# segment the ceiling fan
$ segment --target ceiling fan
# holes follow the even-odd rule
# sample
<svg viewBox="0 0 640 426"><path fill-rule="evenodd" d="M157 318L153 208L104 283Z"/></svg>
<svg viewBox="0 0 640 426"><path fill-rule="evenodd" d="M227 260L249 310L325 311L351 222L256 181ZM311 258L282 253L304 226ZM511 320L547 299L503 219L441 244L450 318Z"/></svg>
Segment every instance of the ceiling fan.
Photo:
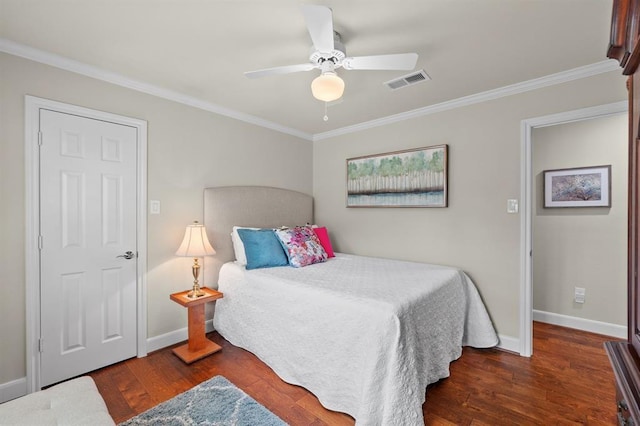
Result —
<svg viewBox="0 0 640 426"><path fill-rule="evenodd" d="M318 5L302 5L302 10L313 45L313 50L307 63L263 69L243 73L249 78L253 78L320 69L322 74L313 81L311 87L313 96L322 101L329 102L339 99L344 91L344 82L336 73L336 69L341 67L347 70L414 70L418 57L417 53L409 53L367 56L347 57L345 48L341 40L340 34L333 30L332 11L329 7Z"/></svg>

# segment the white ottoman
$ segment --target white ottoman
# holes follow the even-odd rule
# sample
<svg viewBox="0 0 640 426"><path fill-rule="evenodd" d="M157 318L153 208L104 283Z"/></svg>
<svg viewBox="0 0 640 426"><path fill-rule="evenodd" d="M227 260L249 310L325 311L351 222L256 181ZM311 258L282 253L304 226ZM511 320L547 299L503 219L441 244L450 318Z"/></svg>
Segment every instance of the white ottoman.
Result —
<svg viewBox="0 0 640 426"><path fill-rule="evenodd" d="M92 378L87 376L71 380L31 394L0 404L0 425L76 425L89 426L108 425L112 426L115 424L109 414L106 406Z"/></svg>

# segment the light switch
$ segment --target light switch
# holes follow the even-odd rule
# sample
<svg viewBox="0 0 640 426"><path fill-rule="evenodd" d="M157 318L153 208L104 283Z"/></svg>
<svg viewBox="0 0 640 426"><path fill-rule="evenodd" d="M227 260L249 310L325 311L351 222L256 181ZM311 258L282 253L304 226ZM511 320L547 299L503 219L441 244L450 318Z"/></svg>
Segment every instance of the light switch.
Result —
<svg viewBox="0 0 640 426"><path fill-rule="evenodd" d="M516 199L510 199L508 200L507 201L507 213L513 214L518 213L518 200Z"/></svg>
<svg viewBox="0 0 640 426"><path fill-rule="evenodd" d="M161 209L159 200L150 200L149 205L149 213L153 215L161 214L160 213Z"/></svg>

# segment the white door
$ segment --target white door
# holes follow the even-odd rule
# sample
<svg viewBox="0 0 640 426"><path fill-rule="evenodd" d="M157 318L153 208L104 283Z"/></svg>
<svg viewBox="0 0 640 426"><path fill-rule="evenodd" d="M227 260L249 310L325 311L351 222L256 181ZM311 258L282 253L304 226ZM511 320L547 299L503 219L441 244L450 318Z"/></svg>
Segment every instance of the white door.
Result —
<svg viewBox="0 0 640 426"><path fill-rule="evenodd" d="M41 261L40 265L41 335L41 387L132 357L136 355L137 260L136 235L136 157L137 149L136 128L69 114L40 109L41 146L40 151L40 207Z"/></svg>

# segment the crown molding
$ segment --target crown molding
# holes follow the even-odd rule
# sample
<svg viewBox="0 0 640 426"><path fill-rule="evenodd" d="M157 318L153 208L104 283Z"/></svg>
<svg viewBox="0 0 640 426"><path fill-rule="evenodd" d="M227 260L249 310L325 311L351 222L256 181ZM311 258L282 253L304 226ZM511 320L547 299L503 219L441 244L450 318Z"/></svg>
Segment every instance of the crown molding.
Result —
<svg viewBox="0 0 640 426"><path fill-rule="evenodd" d="M228 108L190 96L137 80L106 70L55 54L30 47L4 38L0 38L0 52L6 53L100 80L140 92L200 109L224 116L310 141L313 140L314 135L248 114Z"/></svg>
<svg viewBox="0 0 640 426"><path fill-rule="evenodd" d="M576 68L542 77L463 97L389 116L321 133L313 134L313 142L386 125L409 119L428 115L475 104L510 96L576 80L618 70L618 63L614 60L606 60L597 63Z"/></svg>
<svg viewBox="0 0 640 426"><path fill-rule="evenodd" d="M11 41L0 37L0 51L117 85L123 87L207 111L310 141L318 141L361 131L402 121L522 93L618 70L618 63L614 60L607 60L538 78L420 108L320 133L312 134L209 102L144 82L132 79L122 75Z"/></svg>

